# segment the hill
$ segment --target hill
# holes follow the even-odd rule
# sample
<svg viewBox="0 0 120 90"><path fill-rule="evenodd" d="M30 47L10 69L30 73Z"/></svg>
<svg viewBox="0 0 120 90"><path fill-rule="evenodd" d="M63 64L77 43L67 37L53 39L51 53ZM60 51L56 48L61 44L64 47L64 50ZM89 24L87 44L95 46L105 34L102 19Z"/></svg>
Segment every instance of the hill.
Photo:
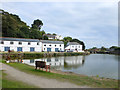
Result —
<svg viewBox="0 0 120 90"><path fill-rule="evenodd" d="M28 25L24 22L22 21L21 20L18 15L12 14L9 13L4 11L5 10L0 10L1 13L0 13L2 17L2 36L5 37L12 37L21 38L25 38L40 39L48 39L47 37L43 37L43 34L45 34L45 31L40 31L41 28L37 28L37 26L38 24L42 26L43 25L42 21L37 19L36 21L35 19L31 27L30 26L26 26Z"/></svg>

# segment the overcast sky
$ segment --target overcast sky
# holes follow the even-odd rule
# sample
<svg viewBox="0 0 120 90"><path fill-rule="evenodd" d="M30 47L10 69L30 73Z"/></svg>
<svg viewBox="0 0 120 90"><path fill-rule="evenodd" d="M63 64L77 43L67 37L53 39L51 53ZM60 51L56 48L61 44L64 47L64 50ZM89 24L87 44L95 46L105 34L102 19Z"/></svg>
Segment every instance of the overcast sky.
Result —
<svg viewBox="0 0 120 90"><path fill-rule="evenodd" d="M49 33L56 33L63 36L63 37L70 36L74 38L76 38L84 42L86 46L86 48L90 48L95 46L97 47L106 46L104 47L109 47L114 45L118 45L118 3L114 2L10 2L4 2L6 3L2 3L2 9L8 12L19 15L20 19L28 24L30 27L33 21L33 20L38 19L42 20L44 24L44 25L42 28L42 30L44 30Z"/></svg>

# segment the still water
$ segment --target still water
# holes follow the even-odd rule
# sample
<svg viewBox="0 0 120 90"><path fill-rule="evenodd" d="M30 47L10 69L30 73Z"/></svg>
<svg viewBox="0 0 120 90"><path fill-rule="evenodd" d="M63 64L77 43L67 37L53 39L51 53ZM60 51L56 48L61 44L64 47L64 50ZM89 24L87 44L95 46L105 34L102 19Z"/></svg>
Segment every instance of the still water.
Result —
<svg viewBox="0 0 120 90"><path fill-rule="evenodd" d="M120 56L105 54L90 54L92 55L82 56L69 56L63 57L65 56L57 57L48 58L32 59L30 60L26 59L22 60L22 63L30 65L35 66L35 61L46 61L47 66L48 65L51 65L52 70L53 69L60 70L66 72L74 72L74 73L86 75L91 76L96 76L103 77L107 78L118 79L118 64L119 60L118 59Z"/></svg>

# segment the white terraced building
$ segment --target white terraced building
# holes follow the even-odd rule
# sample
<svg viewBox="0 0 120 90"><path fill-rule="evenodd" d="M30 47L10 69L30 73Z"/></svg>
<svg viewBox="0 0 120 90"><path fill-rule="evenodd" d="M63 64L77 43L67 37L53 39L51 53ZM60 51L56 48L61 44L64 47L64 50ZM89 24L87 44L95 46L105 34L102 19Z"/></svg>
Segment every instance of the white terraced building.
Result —
<svg viewBox="0 0 120 90"><path fill-rule="evenodd" d="M68 42L66 47L65 50L67 52L84 52L82 49L82 45L78 44L80 43L74 42Z"/></svg>
<svg viewBox="0 0 120 90"><path fill-rule="evenodd" d="M40 40L41 43L42 41L42 51L47 52L58 52L61 51L59 52L64 51L64 42L62 41L56 41L44 40Z"/></svg>
<svg viewBox="0 0 120 90"><path fill-rule="evenodd" d="M5 37L1 37L0 40L0 51L6 51L11 50L15 51L28 52L41 52L41 48L42 44L41 46L42 43L37 39L28 39L16 38L12 38L8 37L10 38Z"/></svg>

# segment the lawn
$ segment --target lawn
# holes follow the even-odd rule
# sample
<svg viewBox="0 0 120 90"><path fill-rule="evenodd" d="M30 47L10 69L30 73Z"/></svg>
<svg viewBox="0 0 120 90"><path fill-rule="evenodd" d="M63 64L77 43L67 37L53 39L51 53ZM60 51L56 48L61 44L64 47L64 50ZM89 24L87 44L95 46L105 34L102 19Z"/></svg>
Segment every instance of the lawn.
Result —
<svg viewBox="0 0 120 90"><path fill-rule="evenodd" d="M25 64L17 63L10 63L6 65L9 65L17 69L30 74L41 76L52 79L57 79L61 81L66 81L77 84L77 85L86 86L92 87L107 88L118 88L118 80L108 79L96 77L91 77L80 75L73 75L67 74L69 75L63 74L51 73L43 71L37 70L35 70L33 66L30 66Z"/></svg>

